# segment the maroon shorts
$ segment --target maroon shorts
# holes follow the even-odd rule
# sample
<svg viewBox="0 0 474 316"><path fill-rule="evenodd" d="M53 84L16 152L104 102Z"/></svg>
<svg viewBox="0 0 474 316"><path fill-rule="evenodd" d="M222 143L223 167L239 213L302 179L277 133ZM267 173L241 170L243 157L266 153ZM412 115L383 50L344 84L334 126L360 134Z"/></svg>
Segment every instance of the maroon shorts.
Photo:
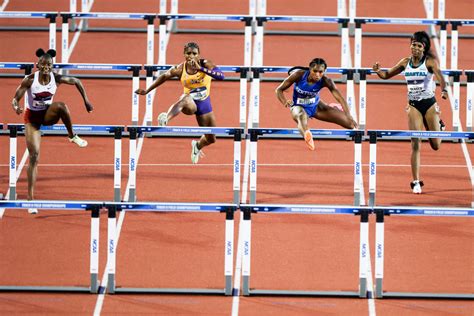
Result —
<svg viewBox="0 0 474 316"><path fill-rule="evenodd" d="M44 123L44 118L46 114L47 110L48 109L37 111L33 111L27 108L24 113L24 120L25 124L30 123L34 124L41 125Z"/></svg>

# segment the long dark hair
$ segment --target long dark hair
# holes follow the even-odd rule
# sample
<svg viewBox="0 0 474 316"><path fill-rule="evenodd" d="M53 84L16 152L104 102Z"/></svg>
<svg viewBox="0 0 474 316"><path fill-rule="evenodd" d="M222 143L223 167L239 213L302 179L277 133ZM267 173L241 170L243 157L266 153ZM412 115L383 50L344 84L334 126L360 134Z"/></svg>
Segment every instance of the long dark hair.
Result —
<svg viewBox="0 0 474 316"><path fill-rule="evenodd" d="M288 74L290 75L297 70L308 70L316 65L324 65L324 69L327 69L327 64L325 60L321 58L315 58L309 63L309 67L297 66L295 66L291 68L288 70Z"/></svg>
<svg viewBox="0 0 474 316"><path fill-rule="evenodd" d="M424 46L424 56L427 56L435 59L437 58L436 56L431 49L431 45L430 36L424 31L418 31L413 34L410 39L410 43L414 42L418 42L423 44Z"/></svg>

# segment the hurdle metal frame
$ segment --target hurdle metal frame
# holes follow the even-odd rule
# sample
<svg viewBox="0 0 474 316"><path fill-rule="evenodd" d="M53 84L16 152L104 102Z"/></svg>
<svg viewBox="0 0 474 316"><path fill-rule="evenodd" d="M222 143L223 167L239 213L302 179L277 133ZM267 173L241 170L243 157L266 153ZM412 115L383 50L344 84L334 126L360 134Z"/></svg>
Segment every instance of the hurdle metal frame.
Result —
<svg viewBox="0 0 474 316"><path fill-rule="evenodd" d="M242 128L246 128L246 118L247 96L247 74L250 70L250 67L234 66L219 66L219 69L224 72L240 73L240 85L239 108L239 121ZM168 70L175 66L171 65L145 65L143 67L146 71L146 86L149 87L153 82L153 73L157 71L159 72ZM150 92L146 96L146 108L145 125L152 125L153 115L153 96ZM132 111L137 120L132 120L134 125L138 125L138 103L133 105Z"/></svg>
<svg viewBox="0 0 474 316"><path fill-rule="evenodd" d="M376 235L375 258L375 275L376 279L375 290L375 297L380 299L383 298L424 298L453 299L474 299L474 293L435 293L413 292L384 292L383 289L384 265L384 253L385 249L384 238L384 232L385 226L384 221L386 216L434 216L449 217L456 216L469 217L474 216L474 209L464 208L421 208L399 207L377 207L374 211L376 215Z"/></svg>
<svg viewBox="0 0 474 316"><path fill-rule="evenodd" d="M105 136L114 135L114 201L121 201L121 186L122 154L121 154L123 126L93 125L73 125L74 131L81 135L98 135ZM16 200L17 165L17 137L19 132L23 132L26 127L22 124L8 124L7 129L9 130L10 142L9 177L9 200ZM67 135L67 130L64 125L56 124L57 125L45 126L41 126L40 130L42 134L49 135Z"/></svg>
<svg viewBox="0 0 474 316"><path fill-rule="evenodd" d="M320 129L318 130L310 129L310 131L314 137L325 139L354 139L354 205L360 206L361 202L361 190L363 189L362 176L362 137L364 133L363 131L355 130L334 130ZM250 203L255 205L257 197L257 145L258 137L266 134L275 135L287 135L289 134L301 137L298 129L286 129L264 128L249 128L248 133L250 136L250 154L249 158L250 162L249 169L250 167Z"/></svg>
<svg viewBox="0 0 474 316"><path fill-rule="evenodd" d="M252 204L241 204L240 208L243 213L242 229L243 257L242 261L243 291L243 296L256 295L271 295L294 296L313 296L336 297L351 297L368 298L371 291L368 287L367 280L368 276L369 234L369 224L368 220L371 210L365 207L322 206L320 205L286 205L270 204L266 205ZM313 214L317 215L332 214L345 214L360 215L360 237L359 258L359 287L358 291L314 291L284 290L250 289L250 282L251 228L251 213L267 213Z"/></svg>
<svg viewBox="0 0 474 316"><path fill-rule="evenodd" d="M23 200L13 201L6 201L0 200L0 208L9 209L23 209L34 208L52 210L82 210L91 211L91 225L90 248L90 287L68 286L20 286L0 285L0 291L17 291L40 292L81 292L98 293L99 289L98 271L99 267L99 239L100 211L103 206L103 202L85 201L35 201L27 201Z"/></svg>
<svg viewBox="0 0 474 316"><path fill-rule="evenodd" d="M408 139L415 138L426 139L430 138L453 139L474 139L474 132L451 132L441 131L437 132L433 131L414 131L392 130L370 130L366 132L369 136L370 148L369 156L370 154L369 171L369 201L368 205L371 207L375 207L376 191L376 181L377 167L376 163L377 159L377 142L378 138L383 138ZM472 190L474 195L474 184L471 182ZM472 205L474 208L474 196L473 197Z"/></svg>
<svg viewBox="0 0 474 316"><path fill-rule="evenodd" d="M152 293L171 294L196 294L219 295L232 295L233 258L234 238L234 213L237 208L237 204L193 203L104 203L108 210L108 262L107 271L108 275L107 286L107 292L111 294L116 293L143 293L148 294ZM215 212L226 213L225 224L224 266L225 286L221 289L197 288L145 288L117 287L115 283L116 265L116 254L117 250L116 245L116 211L133 212Z"/></svg>
<svg viewBox="0 0 474 316"><path fill-rule="evenodd" d="M474 94L474 70L464 70L464 72L467 78L467 82L466 111L466 127L467 131L473 131L474 111L473 112Z"/></svg>
<svg viewBox="0 0 474 316"><path fill-rule="evenodd" d="M232 136L234 141L233 175L233 201L238 205L240 197L241 161L241 142L244 131L242 128L216 127L201 127L179 126L171 127L149 126L128 126L126 131L129 131L130 138L129 161L129 202L136 202L136 179L137 157L136 149L137 135L141 137L145 134L148 136L175 136L179 135L184 136L193 136L207 134L214 134L221 137Z"/></svg>

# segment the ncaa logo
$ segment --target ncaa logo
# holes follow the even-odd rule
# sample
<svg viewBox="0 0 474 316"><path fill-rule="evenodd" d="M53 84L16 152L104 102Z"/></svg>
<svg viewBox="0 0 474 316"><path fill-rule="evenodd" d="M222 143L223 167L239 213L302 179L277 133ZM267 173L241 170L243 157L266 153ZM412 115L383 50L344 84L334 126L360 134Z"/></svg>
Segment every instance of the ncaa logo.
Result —
<svg viewBox="0 0 474 316"><path fill-rule="evenodd" d="M15 169L16 167L16 158L15 156L11 156L10 161L10 169Z"/></svg>

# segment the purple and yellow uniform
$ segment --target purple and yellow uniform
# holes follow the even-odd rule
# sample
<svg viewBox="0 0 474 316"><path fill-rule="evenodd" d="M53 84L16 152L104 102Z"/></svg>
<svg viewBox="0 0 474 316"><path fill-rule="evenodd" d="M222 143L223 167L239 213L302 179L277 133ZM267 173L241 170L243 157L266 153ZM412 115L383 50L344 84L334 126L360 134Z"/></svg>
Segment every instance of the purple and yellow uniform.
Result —
<svg viewBox="0 0 474 316"><path fill-rule="evenodd" d="M190 95L194 101L197 107L196 115L203 115L212 112L212 108L210 100L210 90L212 77L201 71L191 75L187 73L186 68L186 63L183 63L183 69L182 74L180 80L182 84L184 89L184 93Z"/></svg>
<svg viewBox="0 0 474 316"><path fill-rule="evenodd" d="M323 88L323 78L313 84L308 83L309 70L306 70L302 77L301 77L299 81L295 82L294 86L293 97L293 106L301 106L305 111L309 117L314 117L316 113L318 104L320 99L319 91Z"/></svg>

